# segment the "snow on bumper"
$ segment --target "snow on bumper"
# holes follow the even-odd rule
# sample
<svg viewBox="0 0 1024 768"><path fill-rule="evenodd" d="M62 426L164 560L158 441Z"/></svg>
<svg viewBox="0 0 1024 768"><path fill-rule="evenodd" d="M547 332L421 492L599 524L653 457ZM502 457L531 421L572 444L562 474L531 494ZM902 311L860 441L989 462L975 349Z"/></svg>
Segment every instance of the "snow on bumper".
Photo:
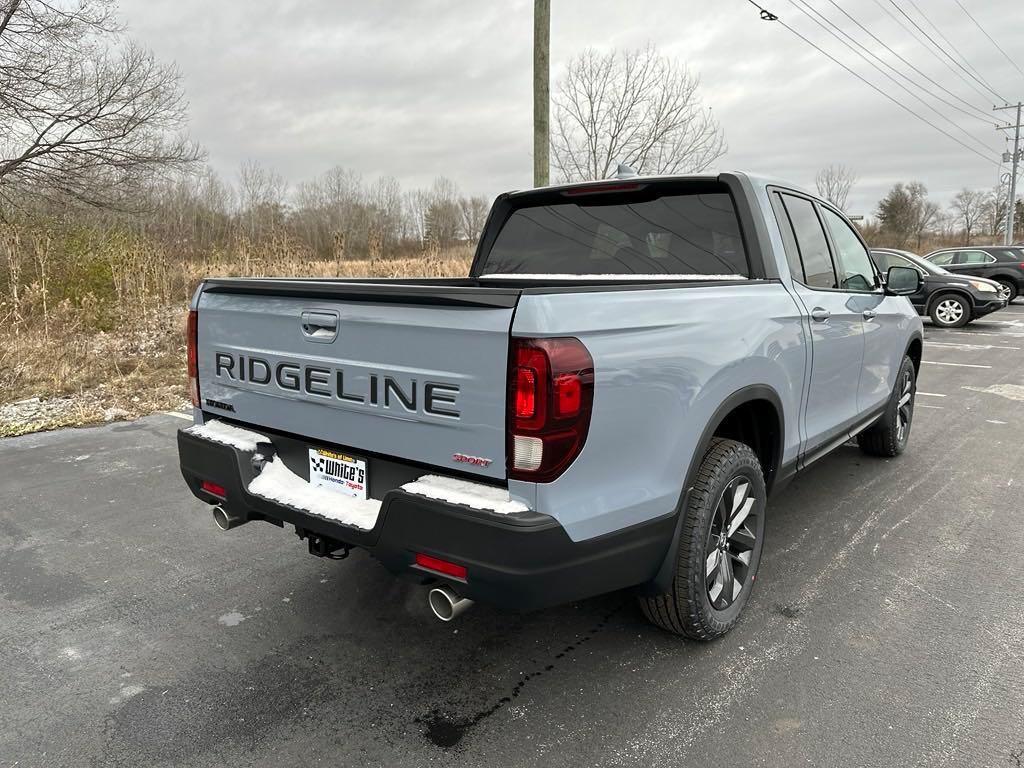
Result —
<svg viewBox="0 0 1024 768"><path fill-rule="evenodd" d="M490 511L500 514L508 514L530 511L525 504L512 500L508 491L500 488L458 479L434 475L425 475L410 483L404 484L401 488L407 492L426 497L481 510Z"/></svg>
<svg viewBox="0 0 1024 768"><path fill-rule="evenodd" d="M365 530L374 528L381 506L381 500L349 498L326 488L314 486L289 470L280 459L276 458L265 464L262 472L253 479L248 486L248 492L268 500L284 504L312 514Z"/></svg>
<svg viewBox="0 0 1024 768"><path fill-rule="evenodd" d="M197 424L186 429L185 432L211 441L227 445L243 451L255 451L258 442L270 442L269 438L258 433L237 427L218 420L210 420L203 424Z"/></svg>
<svg viewBox="0 0 1024 768"><path fill-rule="evenodd" d="M329 489L315 486L290 470L279 457L274 457L246 487L247 492L266 500L279 503L316 516L367 531L374 528L382 505L381 500L349 498ZM465 480L432 474L422 476L399 487L406 493L497 514L510 514L530 511L525 504L512 500L507 490ZM248 452L256 451L257 443L273 441L263 435L216 420L211 420L202 425L196 425L185 430L188 434Z"/></svg>

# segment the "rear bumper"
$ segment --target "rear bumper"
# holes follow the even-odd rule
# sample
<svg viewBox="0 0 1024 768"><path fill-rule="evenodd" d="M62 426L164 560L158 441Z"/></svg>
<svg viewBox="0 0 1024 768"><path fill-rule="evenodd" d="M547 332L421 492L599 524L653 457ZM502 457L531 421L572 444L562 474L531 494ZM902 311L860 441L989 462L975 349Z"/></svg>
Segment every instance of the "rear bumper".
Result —
<svg viewBox="0 0 1024 768"><path fill-rule="evenodd" d="M464 597L515 610L529 610L555 605L649 582L655 576L669 548L675 525L674 515L580 542L573 542L553 517L534 512L498 514L431 499L396 489L384 494L376 523L371 530L359 529L251 494L246 488L256 474L249 453L179 430L178 443L181 472L193 495L210 504L219 503L236 516L296 526L296 531L321 537L347 546L364 548L393 573L412 577L426 584L447 583ZM418 552L467 566L466 581L422 571L413 563ZM201 489L205 479L225 488L224 502Z"/></svg>

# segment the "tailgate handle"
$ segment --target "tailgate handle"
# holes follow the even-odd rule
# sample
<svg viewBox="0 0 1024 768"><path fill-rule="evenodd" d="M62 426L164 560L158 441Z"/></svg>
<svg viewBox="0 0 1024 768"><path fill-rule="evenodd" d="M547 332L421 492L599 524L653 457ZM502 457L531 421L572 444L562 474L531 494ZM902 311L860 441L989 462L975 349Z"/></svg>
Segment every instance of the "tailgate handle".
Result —
<svg viewBox="0 0 1024 768"><path fill-rule="evenodd" d="M339 316L337 312L304 310L301 314L301 324L303 335L311 341L324 342L331 342L337 337L339 324Z"/></svg>

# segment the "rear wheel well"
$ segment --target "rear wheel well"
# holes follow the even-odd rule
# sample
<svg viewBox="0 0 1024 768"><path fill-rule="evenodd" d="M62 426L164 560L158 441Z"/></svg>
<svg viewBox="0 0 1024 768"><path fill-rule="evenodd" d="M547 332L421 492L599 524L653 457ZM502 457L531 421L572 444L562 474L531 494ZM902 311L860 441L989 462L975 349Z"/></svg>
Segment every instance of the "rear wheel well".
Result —
<svg viewBox="0 0 1024 768"><path fill-rule="evenodd" d="M914 338L911 342L906 353L911 359L915 368L915 379L917 374L919 374L922 357L922 350L923 348L921 339Z"/></svg>
<svg viewBox="0 0 1024 768"><path fill-rule="evenodd" d="M723 418L716 428L713 436L735 440L749 446L757 456L764 474L766 486L770 490L778 469L781 440L781 420L775 404L766 399L754 399L738 405Z"/></svg>

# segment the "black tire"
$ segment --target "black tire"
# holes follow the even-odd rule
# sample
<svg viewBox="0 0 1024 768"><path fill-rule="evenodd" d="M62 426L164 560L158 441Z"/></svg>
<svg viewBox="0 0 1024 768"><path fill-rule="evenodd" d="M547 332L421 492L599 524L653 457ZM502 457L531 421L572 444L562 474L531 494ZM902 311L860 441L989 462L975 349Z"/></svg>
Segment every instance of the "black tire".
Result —
<svg viewBox="0 0 1024 768"><path fill-rule="evenodd" d="M933 300L929 312L929 316L935 325L945 328L958 328L966 324L971 318L971 303L960 294L950 293L940 295Z"/></svg>
<svg viewBox="0 0 1024 768"><path fill-rule="evenodd" d="M1009 291L1008 304L1013 302L1018 297L1019 293L1017 285L1014 281L1007 279L1001 278L996 280Z"/></svg>
<svg viewBox="0 0 1024 768"><path fill-rule="evenodd" d="M750 447L737 441L715 438L704 457L685 508L680 512L683 516L672 588L667 594L639 598L642 611L650 622L672 633L704 641L724 635L736 624L753 588L763 546L766 493L761 465ZM729 598L725 579L731 577L733 584ZM724 541L720 535L724 528L726 534Z"/></svg>
<svg viewBox="0 0 1024 768"><path fill-rule="evenodd" d="M857 440L862 451L869 455L885 457L895 457L904 451L908 442L912 426L916 388L916 370L910 356L905 356L902 362L895 386L885 411L879 421L858 435Z"/></svg>

